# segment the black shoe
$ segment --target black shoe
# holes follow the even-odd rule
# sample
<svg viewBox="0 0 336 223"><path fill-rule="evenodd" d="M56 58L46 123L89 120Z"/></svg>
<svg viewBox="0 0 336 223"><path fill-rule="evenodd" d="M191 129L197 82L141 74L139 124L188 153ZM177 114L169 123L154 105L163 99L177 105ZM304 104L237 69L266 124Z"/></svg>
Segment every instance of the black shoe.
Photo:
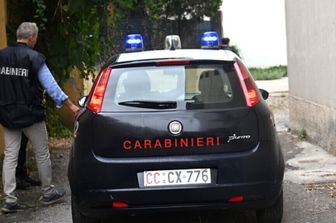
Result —
<svg viewBox="0 0 336 223"><path fill-rule="evenodd" d="M2 212L5 213L14 213L18 211L23 211L26 207L27 206L16 203L5 203L3 207L1 209Z"/></svg>
<svg viewBox="0 0 336 223"><path fill-rule="evenodd" d="M25 179L20 178L16 178L16 188L18 189L25 190L30 189L28 188L32 185L24 180Z"/></svg>
<svg viewBox="0 0 336 223"><path fill-rule="evenodd" d="M28 176L24 177L23 180L27 183L28 183L32 186L41 186L41 181L35 180Z"/></svg>
<svg viewBox="0 0 336 223"><path fill-rule="evenodd" d="M40 199L40 202L45 205L48 205L53 204L61 200L65 197L66 191L62 188L58 188L60 189L55 189L55 192L51 195L47 197L46 196L42 196Z"/></svg>

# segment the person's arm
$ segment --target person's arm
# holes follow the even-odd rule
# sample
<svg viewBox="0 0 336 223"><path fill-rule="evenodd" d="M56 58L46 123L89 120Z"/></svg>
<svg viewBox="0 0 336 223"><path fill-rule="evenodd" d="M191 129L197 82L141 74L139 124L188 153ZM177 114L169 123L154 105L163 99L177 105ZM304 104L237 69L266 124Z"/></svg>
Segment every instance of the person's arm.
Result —
<svg viewBox="0 0 336 223"><path fill-rule="evenodd" d="M58 108L62 108L63 104L71 110L76 116L80 109L73 103L71 101L68 97L61 89L55 80L46 64L44 64L39 71L38 76L39 81L42 86L46 91L51 98L55 101L57 109Z"/></svg>

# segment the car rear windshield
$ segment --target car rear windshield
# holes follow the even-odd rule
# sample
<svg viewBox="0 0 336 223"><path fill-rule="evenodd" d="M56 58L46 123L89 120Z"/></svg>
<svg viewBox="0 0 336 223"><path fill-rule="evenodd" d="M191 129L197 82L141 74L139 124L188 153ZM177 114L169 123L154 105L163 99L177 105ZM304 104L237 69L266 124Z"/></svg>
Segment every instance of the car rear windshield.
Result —
<svg viewBox="0 0 336 223"><path fill-rule="evenodd" d="M232 62L222 62L193 62L187 65L151 66L145 66L113 68L105 94L102 111L123 111L175 109L183 110L194 109L206 109L227 108L245 106L245 103L239 81Z"/></svg>

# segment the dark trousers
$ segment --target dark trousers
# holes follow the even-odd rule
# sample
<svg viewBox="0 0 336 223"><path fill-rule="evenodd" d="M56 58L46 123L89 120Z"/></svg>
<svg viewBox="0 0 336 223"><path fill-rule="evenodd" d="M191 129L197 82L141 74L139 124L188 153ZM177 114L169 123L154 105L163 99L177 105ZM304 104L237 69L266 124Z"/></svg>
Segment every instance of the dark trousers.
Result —
<svg viewBox="0 0 336 223"><path fill-rule="evenodd" d="M28 175L26 164L26 155L28 139L23 133L22 136L20 148L18 158L18 162L16 170L16 177L21 178L27 177Z"/></svg>

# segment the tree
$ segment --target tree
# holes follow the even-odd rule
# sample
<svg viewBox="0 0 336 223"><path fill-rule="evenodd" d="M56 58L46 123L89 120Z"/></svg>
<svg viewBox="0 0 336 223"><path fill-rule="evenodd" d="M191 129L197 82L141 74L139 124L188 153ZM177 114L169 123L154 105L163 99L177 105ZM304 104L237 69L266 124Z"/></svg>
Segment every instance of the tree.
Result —
<svg viewBox="0 0 336 223"><path fill-rule="evenodd" d="M130 18L135 17L141 18L139 25L143 25L146 38L151 39L154 34L151 31L152 27L157 29L159 21L175 19L178 24L176 33L181 33L182 26L181 25L182 21L189 20L199 21L205 16L212 16L217 12L222 0L205 1L201 0L103 0L29 0L25 1L15 0L11 0L8 4L8 31L10 40L15 41L15 31L18 25L23 21L33 21L37 22L40 28L38 46L38 50L44 53L48 59L49 64L57 80L61 82L67 79L71 70L76 67L80 70L83 77L93 74L100 56L106 54L116 53L115 45L120 45L120 40L114 39L108 29L118 33L118 24L122 21L131 21ZM107 44L108 48L111 52L104 52ZM133 24L126 24L127 27Z"/></svg>
<svg viewBox="0 0 336 223"><path fill-rule="evenodd" d="M216 13L221 3L221 0L204 1L197 0L83 0L12 0L7 2L7 7L8 21L7 26L8 40L12 43L16 41L16 30L19 24L24 21L29 21L36 22L40 28L37 49L45 55L48 61L48 65L53 73L56 80L61 84L68 79L71 71L76 67L80 72L82 77L85 78L96 73L96 67L98 66L110 56L121 51L123 47L122 39L126 33L136 30L142 32L148 49L161 45L163 38L166 33L183 34L184 30L185 36L189 35L187 28L182 29L185 21L194 21L188 25L193 26L205 16L211 16ZM174 19L174 24L166 25ZM49 110L52 107L50 103ZM54 126L53 122L50 126Z"/></svg>

